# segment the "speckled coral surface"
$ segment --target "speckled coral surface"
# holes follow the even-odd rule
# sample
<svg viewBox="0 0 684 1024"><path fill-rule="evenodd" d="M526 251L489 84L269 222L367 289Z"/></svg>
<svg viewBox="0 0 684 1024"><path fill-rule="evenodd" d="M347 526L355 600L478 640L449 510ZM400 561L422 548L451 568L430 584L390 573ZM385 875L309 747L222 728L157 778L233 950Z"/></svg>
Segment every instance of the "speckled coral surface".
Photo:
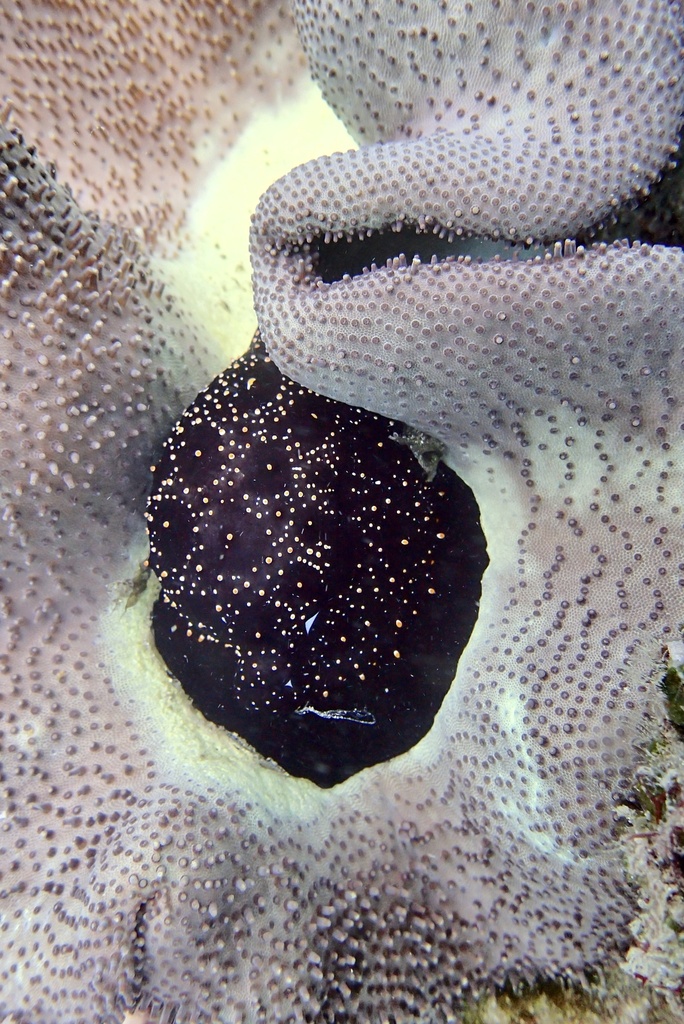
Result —
<svg viewBox="0 0 684 1024"><path fill-rule="evenodd" d="M394 395L438 426L477 492L492 556L477 631L434 729L414 750L327 793L283 775L195 714L160 664L150 639L149 612L155 592L138 572L145 550L140 505L152 449L199 376L212 374L202 335L173 300L159 293L154 266L131 239L85 215L15 137L3 135L0 309L2 354L2 606L2 819L0 837L0 1012L28 1024L113 1022L135 1006L167 1021L397 1020L457 1021L462 991L494 978L570 971L616 958L631 912L612 831L612 805L628 789L636 742L650 734L644 710L660 711L652 676L661 641L681 605L677 582L682 560L679 396L671 380L681 374L681 276L663 251L619 250L526 266L416 268L385 271L382 294L412 314L393 344L424 343L409 359L427 358ZM443 416L447 375L422 328L442 317L435 285L465 270L485 294L462 294L464 337L455 356L459 401ZM362 322L342 324L311 366L318 375L366 389L392 357L360 361L372 374L338 373L336 360ZM315 329L357 285L341 282L284 311ZM607 301L602 288L616 259L626 277ZM569 314L548 284L555 279L578 299ZM361 280L361 297L377 302L374 286ZM367 317L365 304L339 315ZM492 310L509 314L493 331Z"/></svg>
<svg viewBox="0 0 684 1024"><path fill-rule="evenodd" d="M611 791L631 782L637 724L648 706L646 681L634 661L635 650L668 633L682 614L684 517L681 503L682 473L678 455L684 424L677 382L683 364L682 253L654 248L602 247L587 253L529 263L441 264L379 271L313 291L294 306L277 309L277 324L262 316L265 332L289 339L277 352L285 370L335 396L388 414L389 410L447 443L447 462L470 483L479 502L493 562L485 581L478 625L456 679L461 687L453 755L466 775L504 770L492 790L485 786L483 807L511 807L546 843L586 854L606 839ZM488 728L497 707L495 734Z"/></svg>
<svg viewBox="0 0 684 1024"><path fill-rule="evenodd" d="M133 239L82 214L69 195L17 136L3 130L0 139L0 175L2 179L2 330L1 424L3 525L0 546L2 565L1 673L3 797L2 804L2 1011L30 1008L29 1019L77 1019L95 996L93 973L97 952L111 962L102 989L108 995L120 989L116 976L131 953L125 925L126 911L110 914L112 894L97 868L99 844L119 831L112 823L130 818L131 793L125 779L139 771L133 723L119 711L98 650L97 611L111 601L138 522L147 484L140 467L146 465L180 405L192 391L202 363L212 365L204 348L161 287Z"/></svg>
<svg viewBox="0 0 684 1024"><path fill-rule="evenodd" d="M247 0L238 3L149 0L74 0L19 0L0 4L0 37L6 59L0 75L0 94L9 98L18 127L39 147L44 160L55 160L85 209L97 208L100 214L135 227L158 242L180 225L190 201L201 189L218 160L238 138L255 107L288 92L302 62L293 40L287 4Z"/></svg>
<svg viewBox="0 0 684 1024"><path fill-rule="evenodd" d="M602 850L612 834L611 803L623 787L628 794L648 731L661 712L655 684L662 642L671 637L684 612L684 564L681 462L683 418L677 385L683 361L682 251L623 245L589 250L558 244L537 260L470 259L467 239L549 239L603 217L647 182L676 141L681 105L680 12L676 6L586 5L548 7L504 5L386 5L383 18L363 4L314 5L296 4L299 27L320 86L361 140L385 142L303 164L279 181L263 196L254 218L252 240L256 309L267 346L284 372L332 397L402 418L446 443L448 463L470 483L480 505L492 563L485 577L479 620L455 679L452 727L444 746L457 765L458 794L473 788L494 847L506 846L504 819L559 855L556 867ZM665 131L633 112L650 89ZM577 919L572 941L586 949L597 922ZM544 896L545 878L533 899L552 922L557 899ZM429 250L428 236L441 256L424 265L411 252ZM618 906L607 886L596 897L606 908ZM445 246L460 238L461 258L445 257ZM651 172L639 156L645 149L655 157Z"/></svg>
<svg viewBox="0 0 684 1024"><path fill-rule="evenodd" d="M293 5L301 35L320 89L360 143L383 141L383 145L320 161L290 178L284 194L272 194L279 212L270 218L272 229L305 237L310 230L345 231L425 218L449 229L507 237L557 239L595 221L654 179L675 148L684 92L681 70L681 17L679 5L661 0L527 4L512 0L486 0L480 3L427 0L419 5L393 0L375 7L358 0L312 2L300 0ZM314 177L316 190L299 187Z"/></svg>

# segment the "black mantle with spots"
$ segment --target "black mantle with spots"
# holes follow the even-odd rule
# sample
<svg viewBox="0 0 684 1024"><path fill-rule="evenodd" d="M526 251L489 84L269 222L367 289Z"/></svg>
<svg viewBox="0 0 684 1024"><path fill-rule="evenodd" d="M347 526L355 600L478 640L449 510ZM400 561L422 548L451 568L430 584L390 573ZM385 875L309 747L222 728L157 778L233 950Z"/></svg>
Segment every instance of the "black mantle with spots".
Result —
<svg viewBox="0 0 684 1024"><path fill-rule="evenodd" d="M443 465L430 482L409 448L393 439L401 424L320 396L282 376L257 337L251 349L204 390L176 424L153 471L153 489L147 511L151 565L163 588L152 615L156 644L167 665L206 718L236 732L292 774L306 776L324 787L338 782L362 768L408 750L427 732L454 676L457 661L475 623L486 554L473 493Z"/></svg>

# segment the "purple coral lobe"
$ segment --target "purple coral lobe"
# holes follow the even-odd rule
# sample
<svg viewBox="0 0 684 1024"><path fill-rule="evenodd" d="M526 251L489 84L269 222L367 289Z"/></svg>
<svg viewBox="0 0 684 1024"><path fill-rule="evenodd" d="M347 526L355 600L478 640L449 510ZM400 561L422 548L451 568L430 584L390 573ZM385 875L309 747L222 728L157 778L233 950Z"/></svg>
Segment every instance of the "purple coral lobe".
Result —
<svg viewBox="0 0 684 1024"><path fill-rule="evenodd" d="M272 53L284 22L279 9L207 3L94 2L0 4L6 51L0 73L20 127L61 165L58 179L16 135L3 134L0 155L0 431L3 513L0 519L0 1016L27 1024L109 1024L135 1008L166 1024L340 1023L455 1024L469 995L506 980L570 977L617 962L629 940L635 893L625 886L621 811L666 712L658 685L663 650L680 642L684 586L682 414L684 258L680 249L610 246L526 263L497 260L399 264L322 285L308 259L326 240L409 224L480 237L554 242L638 197L671 157L682 110L681 10L676 2L434 3L399 4L301 5L298 15L305 44L330 97L362 140L384 139L355 154L312 162L269 190L255 220L253 246L257 305L275 359L314 388L400 416L441 436L453 464L476 493L490 555L475 628L432 728L414 748L329 790L289 777L201 718L160 663L150 629L153 584L130 583L145 554L141 507L156 447L181 409L217 371L203 357L203 339L162 284L140 242L170 226L239 119L245 77L259 94L283 83ZM85 214L73 196L137 230L127 231ZM211 135L217 85L229 134ZM238 88L224 91L216 81L225 67Z"/></svg>
<svg viewBox="0 0 684 1024"><path fill-rule="evenodd" d="M616 198L634 195L656 178L676 146L684 97L681 64L682 30L679 4L663 0L583 0L572 5L516 2L471 3L428 0L419 6L390 0L379 9L358 0L316 2L300 0L294 4L298 29L314 75L324 95L360 143L389 142L385 150L364 147L358 170L353 156L316 165L318 202L330 202L342 219L357 186L365 206L400 196L403 206L446 197L453 211L462 208L465 218L473 204L507 236L560 237L576 233L578 224L593 222L609 211Z"/></svg>

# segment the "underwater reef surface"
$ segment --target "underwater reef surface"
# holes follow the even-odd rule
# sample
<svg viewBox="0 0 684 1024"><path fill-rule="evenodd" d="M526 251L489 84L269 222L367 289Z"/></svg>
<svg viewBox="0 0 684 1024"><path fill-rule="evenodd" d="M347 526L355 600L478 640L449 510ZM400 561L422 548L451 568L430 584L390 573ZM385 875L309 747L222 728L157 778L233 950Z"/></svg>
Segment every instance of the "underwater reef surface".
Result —
<svg viewBox="0 0 684 1024"><path fill-rule="evenodd" d="M681 11L672 3L444 4L296 4L294 14L311 69L362 148L305 163L271 185L256 210L251 239L257 316L270 357L297 382L341 401L401 420L441 442L445 463L470 487L478 504L488 555L477 621L431 729L411 749L326 789L287 773L194 709L155 648L151 613L160 589L148 573L144 510L160 448L183 410L229 361L207 294L188 296L170 266L191 225L193 203L254 110L295 89L301 65L290 15L275 4L2 4L4 124L0 138L2 385L1 679L0 1016L28 1024L120 1021L135 1010L151 1021L445 1022L534 1012L539 1020L629 1009L635 1020L665 1020L677 1010L678 977L658 975L637 925L645 878L657 876L659 839L625 872L629 828L678 823L677 784L652 758L681 763L672 699L659 685L672 672L683 617L682 410L684 255L674 245L589 244L593 227L640 200L676 152L682 108ZM544 979L589 985L574 1003L550 989L518 1006L515 991ZM642 944L627 996L602 980L634 941ZM492 985L509 985L515 993L489 1001ZM677 859L665 866L675 896Z"/></svg>

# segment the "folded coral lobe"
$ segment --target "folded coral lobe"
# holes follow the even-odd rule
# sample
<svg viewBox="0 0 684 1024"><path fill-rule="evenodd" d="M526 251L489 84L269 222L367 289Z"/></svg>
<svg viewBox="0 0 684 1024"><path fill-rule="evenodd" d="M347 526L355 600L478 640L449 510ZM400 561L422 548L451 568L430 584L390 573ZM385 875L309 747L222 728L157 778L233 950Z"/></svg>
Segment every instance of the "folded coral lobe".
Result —
<svg viewBox="0 0 684 1024"><path fill-rule="evenodd" d="M599 139L598 123L617 116L627 131L643 131L657 140L667 128L656 124L654 102L676 83L681 40L680 5L660 0L637 3L632 0L580 0L571 6L561 3L520 3L516 0L476 3L454 0L447 5L434 0L412 5L390 0L380 10L358 0L316 2L312 0L295 0L293 7L301 41L322 94L361 144L430 132L439 126L492 134L514 122L543 120L536 115L539 102L547 112L546 122L557 136L575 125ZM636 126L624 103L631 91L646 125ZM591 102L598 95L604 102Z"/></svg>
<svg viewBox="0 0 684 1024"><path fill-rule="evenodd" d="M402 420L444 442L447 463L473 488L491 559L483 580L478 620L440 714L411 767L430 764L429 789L446 802L450 823L432 832L428 845L451 858L442 875L458 906L470 977L564 970L611 959L626 941L630 904L624 885L616 807L630 797L645 745L656 734L665 709L657 686L660 652L683 620L682 407L677 383L684 368L684 256L680 250L620 245L586 250L555 243L610 213L654 180L676 145L682 110L681 17L677 5L608 3L564 5L521 4L386 6L382 15L363 5L296 6L300 31L321 88L365 146L356 152L322 157L292 171L266 191L254 216L251 244L257 317L268 351L285 374L325 395ZM469 899L481 896L479 867L465 866L463 887L455 881L475 835L492 853L494 890L511 870L501 903L475 918L491 943L478 969ZM536 241L552 243L540 255L523 249Z"/></svg>
<svg viewBox="0 0 684 1024"><path fill-rule="evenodd" d="M2 767L0 863L0 1018L15 1014L32 1022L109 1020L135 997L132 935L140 900L132 888L118 886L121 826L145 770L135 723L113 694L99 618L116 600L118 580L131 572L129 545L142 528L142 509L152 451L185 400L169 374L192 375L191 365L180 371L195 341L190 330L180 328L175 311L134 239L80 210L69 192L17 133L0 127L0 425L2 520L0 526L0 738Z"/></svg>
<svg viewBox="0 0 684 1024"><path fill-rule="evenodd" d="M484 739L492 713L480 692L500 695L496 762L505 761L520 787L514 803L549 841L590 852L611 834L610 803L629 790L644 716L655 699L637 655L642 648L650 651L682 621L682 409L677 381L683 368L682 251L640 246L604 247L530 261L449 262L382 269L331 284L297 283L298 300L292 305L278 289L257 291L260 316L274 355L288 373L327 394L399 418L445 441L448 463L474 488L490 553L477 628L457 673L450 736L458 739L458 760L472 744L473 755ZM491 781L485 786L488 806L511 812L510 798ZM547 782L560 769L563 784ZM536 816L544 806L553 819Z"/></svg>
<svg viewBox="0 0 684 1024"><path fill-rule="evenodd" d="M474 207L499 233L548 238L577 233L579 223L591 223L611 210L620 199L635 194L656 178L672 153L681 121L684 82L681 71L682 24L679 5L665 0L584 0L578 3L462 2L445 4L432 0L418 5L389 0L380 10L359 0L321 3L299 0L294 5L296 21L314 75L327 99L359 143L390 142L389 152L364 150L358 179L350 167L336 199L328 190L332 180L323 167L312 196L314 206L326 204L328 194L343 221L346 195L356 190L366 210L371 193L380 201L401 189L405 206L416 204L426 216L448 196L454 227ZM413 186L412 149L404 142L420 140L424 178ZM357 219L360 226L368 224L367 214Z"/></svg>

